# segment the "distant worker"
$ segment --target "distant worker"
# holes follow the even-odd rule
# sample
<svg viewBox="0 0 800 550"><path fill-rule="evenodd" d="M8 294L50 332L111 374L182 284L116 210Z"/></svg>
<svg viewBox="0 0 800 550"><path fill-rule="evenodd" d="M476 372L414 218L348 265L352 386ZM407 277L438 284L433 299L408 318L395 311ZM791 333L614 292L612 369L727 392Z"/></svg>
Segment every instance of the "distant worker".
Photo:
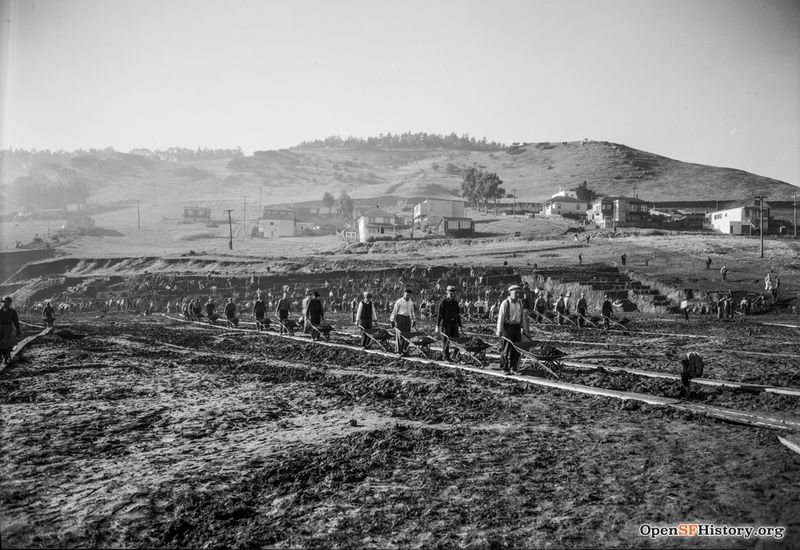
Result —
<svg viewBox="0 0 800 550"><path fill-rule="evenodd" d="M320 334L317 330L312 330L312 327L318 327L322 324L324 316L324 308L322 302L319 298L319 293L314 291L308 302L305 311L304 309L305 327L305 332L310 333L312 337L312 340L317 340Z"/></svg>
<svg viewBox="0 0 800 550"><path fill-rule="evenodd" d="M712 261L710 257L710 255L705 262L706 268L706 270L710 270L710 268Z"/></svg>
<svg viewBox="0 0 800 550"><path fill-rule="evenodd" d="M270 321L266 316L267 310L267 306L262 299L261 292L258 292L256 301L254 302L253 309L253 315L256 320L256 326L257 330L265 330L269 327Z"/></svg>
<svg viewBox="0 0 800 550"><path fill-rule="evenodd" d="M45 306L42 312L42 317L47 327L51 328L54 326L55 314L54 308L52 306L50 301L47 301Z"/></svg>
<svg viewBox="0 0 800 550"><path fill-rule="evenodd" d="M284 290L282 298L279 299L276 306L276 314L280 322L284 322L288 320L291 308L292 300L288 296L288 292Z"/></svg>
<svg viewBox="0 0 800 550"><path fill-rule="evenodd" d="M205 312L207 317L210 324L214 324L218 316L216 313L216 306L212 298L209 298L205 306Z"/></svg>
<svg viewBox="0 0 800 550"><path fill-rule="evenodd" d="M723 280L726 280L727 278L728 268L724 265L723 265L720 270L721 275Z"/></svg>
<svg viewBox="0 0 800 550"><path fill-rule="evenodd" d="M228 302L225 306L224 313L229 326L236 328L238 328L238 324L239 320L236 316L236 307L233 302L233 298L228 298Z"/></svg>
<svg viewBox="0 0 800 550"><path fill-rule="evenodd" d="M557 301L555 305L555 311L557 319L559 325L563 324L566 318L567 312L567 305L565 297L563 293L560 293Z"/></svg>
<svg viewBox="0 0 800 550"><path fill-rule="evenodd" d="M614 316L612 303L608 295L605 295L604 300L601 307L601 314L603 318L603 326L607 331L610 327L610 321Z"/></svg>
<svg viewBox="0 0 800 550"><path fill-rule="evenodd" d="M439 308L437 322L437 330L445 337L442 346L443 356L445 361L451 361L449 349L451 338L457 338L459 335L459 328L462 328L462 324L458 300L454 296L456 288L452 286L448 286L446 290L446 296L442 301Z"/></svg>
<svg viewBox="0 0 800 550"><path fill-rule="evenodd" d="M5 363L10 362L11 357L11 353L17 342L14 338L13 330L16 329L16 337L18 340L21 336L21 330L17 311L11 307L12 299L9 295L2 298L2 305L0 308L0 362Z"/></svg>
<svg viewBox="0 0 800 550"><path fill-rule="evenodd" d="M585 293L581 292L579 300L577 304L578 322L579 327L583 327L585 325L587 312L588 308L587 306L587 302L585 298Z"/></svg>
<svg viewBox="0 0 800 550"><path fill-rule="evenodd" d="M366 290L363 295L363 300L359 302L354 314L356 324L363 330L361 342L363 348L368 349L370 341L366 332L372 329L374 323L377 323L377 310L372 301L372 294Z"/></svg>
<svg viewBox="0 0 800 550"><path fill-rule="evenodd" d="M410 332L412 328L416 326L415 308L413 300L411 299L412 289L406 288L403 296L395 302L390 317L390 323L396 332L396 351L399 356L405 356L408 344L399 334Z"/></svg>
<svg viewBox="0 0 800 550"><path fill-rule="evenodd" d="M623 252L621 256L621 263L624 267L626 264L627 260L627 256L625 252Z"/></svg>

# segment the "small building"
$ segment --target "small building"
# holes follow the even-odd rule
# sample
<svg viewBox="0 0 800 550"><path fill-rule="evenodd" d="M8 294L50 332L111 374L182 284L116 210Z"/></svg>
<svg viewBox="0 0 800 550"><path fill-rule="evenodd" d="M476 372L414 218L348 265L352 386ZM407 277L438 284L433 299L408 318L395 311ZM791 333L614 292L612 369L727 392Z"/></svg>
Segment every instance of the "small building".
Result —
<svg viewBox="0 0 800 550"><path fill-rule="evenodd" d="M207 224L211 222L211 208L207 207L191 206L183 207L183 216L181 222L184 223L203 223Z"/></svg>
<svg viewBox="0 0 800 550"><path fill-rule="evenodd" d="M348 243L358 242L358 231L354 229L348 227L340 231L337 230L337 236L344 241Z"/></svg>
<svg viewBox="0 0 800 550"><path fill-rule="evenodd" d="M761 217L759 199L753 199L745 202L735 202L729 203L722 209L708 213L706 217L711 227L716 231L727 234L744 235L758 234L760 230ZM770 204L764 200L763 207L764 231L768 232L770 215Z"/></svg>
<svg viewBox="0 0 800 550"><path fill-rule="evenodd" d="M471 218L457 217L442 217L439 222L435 227L434 231L437 235L456 237L470 237L474 235L474 222Z"/></svg>
<svg viewBox="0 0 800 550"><path fill-rule="evenodd" d="M587 209L587 202L568 196L563 196L559 195L553 197L543 204L543 212L545 216L550 216L557 215L579 219L585 218Z"/></svg>
<svg viewBox="0 0 800 550"><path fill-rule="evenodd" d="M413 211L413 223L423 228L426 226L437 226L442 217L446 217L463 218L465 214L465 204L463 200L457 199L447 199L429 198L424 201L415 205Z"/></svg>
<svg viewBox="0 0 800 550"><path fill-rule="evenodd" d="M366 210L363 215L359 217L357 224L358 232L358 240L361 242L367 242L370 237L375 238L383 238L387 237L394 238L396 235L396 223L393 215L383 210L377 208Z"/></svg>
<svg viewBox="0 0 800 550"><path fill-rule="evenodd" d="M89 216L79 212L67 212L67 218L66 229L69 231L84 232L93 230L95 227L95 221Z"/></svg>
<svg viewBox="0 0 800 550"><path fill-rule="evenodd" d="M601 197L593 202L591 206L587 211L587 220L595 224L600 228L648 226L651 222L650 208L646 201L633 197Z"/></svg>
<svg viewBox="0 0 800 550"><path fill-rule="evenodd" d="M259 237L267 238L290 237L296 236L296 224L294 211L288 210L264 210L263 217L257 221L258 233Z"/></svg>

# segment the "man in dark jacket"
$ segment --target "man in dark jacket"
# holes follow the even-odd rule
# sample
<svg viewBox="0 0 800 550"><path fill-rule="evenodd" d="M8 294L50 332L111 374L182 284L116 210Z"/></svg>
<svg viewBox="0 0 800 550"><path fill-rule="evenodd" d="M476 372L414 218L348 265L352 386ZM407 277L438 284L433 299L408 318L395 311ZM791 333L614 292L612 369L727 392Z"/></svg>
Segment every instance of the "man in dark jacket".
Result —
<svg viewBox="0 0 800 550"><path fill-rule="evenodd" d="M205 306L205 310L206 316L210 324L214 324L218 316L216 313L216 306L212 298L209 298Z"/></svg>
<svg viewBox="0 0 800 550"><path fill-rule="evenodd" d="M602 304L601 312L603 319L603 325L604 329L610 329L610 319L614 316L612 303L608 295L606 295Z"/></svg>
<svg viewBox="0 0 800 550"><path fill-rule="evenodd" d="M319 335L319 332L311 329L311 325L318 326L322 323L324 315L324 309L318 292L314 291L312 296L308 302L304 313L306 332L312 334L312 339L316 341Z"/></svg>
<svg viewBox="0 0 800 550"><path fill-rule="evenodd" d="M266 316L267 307L261 296L261 292L258 292L256 301L254 302L253 311L253 315L256 320L256 326L257 330L265 330L269 327L270 321Z"/></svg>
<svg viewBox="0 0 800 550"><path fill-rule="evenodd" d="M51 302L47 301L45 306L42 312L42 317L47 327L54 327L55 314L54 309L51 304Z"/></svg>
<svg viewBox="0 0 800 550"><path fill-rule="evenodd" d="M12 298L9 296L4 296L2 300L2 307L0 307L0 362L7 363L11 360L11 352L16 344L14 337L13 331L15 328L17 340L21 337L21 330L18 315L15 309L11 308Z"/></svg>
<svg viewBox="0 0 800 550"><path fill-rule="evenodd" d="M228 298L228 301L225 307L224 312L226 318L229 324L230 325L238 329L238 324L239 320L236 316L236 307L233 302L233 298Z"/></svg>
<svg viewBox="0 0 800 550"><path fill-rule="evenodd" d="M439 308L437 323L437 330L446 337L442 345L444 360L451 361L449 350L450 339L459 337L459 329L462 325L458 300L454 296L456 289L452 286L448 286L446 290L446 296L442 301Z"/></svg>

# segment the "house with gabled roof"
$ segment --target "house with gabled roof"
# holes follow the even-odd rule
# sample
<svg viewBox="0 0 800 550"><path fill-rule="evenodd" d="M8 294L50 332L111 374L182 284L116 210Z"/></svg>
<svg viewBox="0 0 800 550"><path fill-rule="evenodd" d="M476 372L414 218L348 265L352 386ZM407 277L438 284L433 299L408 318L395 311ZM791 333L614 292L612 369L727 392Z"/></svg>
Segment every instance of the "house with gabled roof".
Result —
<svg viewBox="0 0 800 550"><path fill-rule="evenodd" d="M754 198L746 201L731 201L718 210L710 212L706 215L706 219L711 227L715 230L725 234L746 235L758 234L760 230L761 217L759 199ZM763 209L764 231L768 232L771 208L768 202L763 201Z"/></svg>
<svg viewBox="0 0 800 550"><path fill-rule="evenodd" d="M587 220L595 224L600 228L648 226L651 222L650 209L647 202L636 197L601 197L594 201L587 211Z"/></svg>
<svg viewBox="0 0 800 550"><path fill-rule="evenodd" d="M358 218L357 226L359 242L367 242L370 238L383 238L387 237L394 238L396 235L396 221L394 215L378 208L364 210L362 215Z"/></svg>

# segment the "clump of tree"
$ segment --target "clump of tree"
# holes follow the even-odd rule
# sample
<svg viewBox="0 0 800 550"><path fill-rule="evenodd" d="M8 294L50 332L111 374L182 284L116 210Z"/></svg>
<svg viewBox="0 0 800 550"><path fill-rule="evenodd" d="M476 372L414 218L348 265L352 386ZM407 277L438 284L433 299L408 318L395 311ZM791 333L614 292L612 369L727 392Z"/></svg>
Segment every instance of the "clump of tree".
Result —
<svg viewBox="0 0 800 550"><path fill-rule="evenodd" d="M379 149L449 149L479 151L500 151L506 148L504 144L493 141L489 142L485 136L480 140L466 133L459 136L454 132L446 135L421 132L415 133L407 132L400 134L381 134L376 137L361 138L351 136L343 139L339 136L330 136L326 138L303 142L294 148L302 149L337 148L364 149L368 150Z"/></svg>
<svg viewBox="0 0 800 550"><path fill-rule="evenodd" d="M353 218L354 211L355 209L353 201L349 194L344 191L342 191L338 199L337 204L337 210L338 214L347 219Z"/></svg>
<svg viewBox="0 0 800 550"><path fill-rule="evenodd" d="M79 179L73 170L64 167L58 174L57 179L51 179L43 175L17 177L12 184L11 190L21 204L34 207L40 209L65 208L67 204L85 203L90 195L87 183Z"/></svg>
<svg viewBox="0 0 800 550"><path fill-rule="evenodd" d="M505 197L505 190L502 186L503 182L495 172L490 172L471 167L464 172L461 187L462 197L466 198L477 210L482 202L485 210L488 211L488 204L491 200L496 204L497 199Z"/></svg>
<svg viewBox="0 0 800 550"><path fill-rule="evenodd" d="M328 213L331 214L333 208L336 204L336 200L334 196L329 192L325 192L323 196L322 202L324 207L328 208Z"/></svg>
<svg viewBox="0 0 800 550"><path fill-rule="evenodd" d="M586 179L577 187L572 189L576 194L576 198L582 201L590 203L595 201L599 196L594 189L588 188Z"/></svg>

